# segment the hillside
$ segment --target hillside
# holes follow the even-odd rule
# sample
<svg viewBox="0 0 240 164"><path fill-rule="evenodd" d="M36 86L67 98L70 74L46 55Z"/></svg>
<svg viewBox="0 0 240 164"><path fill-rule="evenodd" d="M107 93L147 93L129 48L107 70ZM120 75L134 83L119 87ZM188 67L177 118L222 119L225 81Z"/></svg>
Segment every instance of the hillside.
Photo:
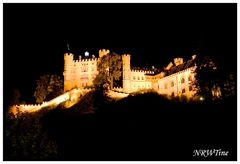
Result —
<svg viewBox="0 0 240 164"><path fill-rule="evenodd" d="M205 160L201 157L192 156L195 149L218 149L227 150L231 152L228 156L218 157L209 157L204 159L207 160L236 160L236 135L237 131L236 102L235 98L224 101L216 102L186 102L177 100L169 100L155 93L148 93L129 96L117 101L106 97L100 93L94 92L90 92L77 104L67 110L62 109L60 104L55 110L43 110L39 114L35 113L33 117L40 117L42 130L47 133L47 136L56 142L56 154L42 159L35 159L40 160L48 159L46 160ZM11 150L8 150L4 157L7 157ZM33 158L25 156L25 161ZM7 160L14 160L13 156L12 158Z"/></svg>

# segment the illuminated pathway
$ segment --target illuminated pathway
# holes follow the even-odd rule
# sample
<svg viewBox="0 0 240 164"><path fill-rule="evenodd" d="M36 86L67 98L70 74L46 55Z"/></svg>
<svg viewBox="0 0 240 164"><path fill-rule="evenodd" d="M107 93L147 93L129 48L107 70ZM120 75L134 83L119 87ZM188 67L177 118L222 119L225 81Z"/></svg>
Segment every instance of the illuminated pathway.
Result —
<svg viewBox="0 0 240 164"><path fill-rule="evenodd" d="M34 112L39 111L44 108L47 107L55 108L56 107L62 102L65 108L69 108L71 107L80 101L81 97L83 96L90 91L92 90L90 89L73 89L47 102L43 102L42 104L29 104L27 105L23 104L19 105L15 105L10 108L10 112L14 114L15 116L18 112L23 113L30 113ZM115 99L120 99L128 96L130 94L122 93L121 93L114 91L109 90L107 93L108 96Z"/></svg>
<svg viewBox="0 0 240 164"><path fill-rule="evenodd" d="M10 112L14 114L14 115L18 113L18 112L23 113L27 112L30 113L38 111L46 107L51 107L53 108L57 106L61 103L64 103L64 107L67 108L69 108L77 103L81 98L83 96L90 91L92 90L90 89L73 89L47 102L43 102L42 104L31 104L27 105L23 104L19 105L15 105L10 108Z"/></svg>

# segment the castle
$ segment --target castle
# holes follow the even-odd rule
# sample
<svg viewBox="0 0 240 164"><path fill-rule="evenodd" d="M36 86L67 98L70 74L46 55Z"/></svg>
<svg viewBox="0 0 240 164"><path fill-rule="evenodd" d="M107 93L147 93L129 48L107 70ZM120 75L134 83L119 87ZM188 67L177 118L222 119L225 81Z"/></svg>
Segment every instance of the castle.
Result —
<svg viewBox="0 0 240 164"><path fill-rule="evenodd" d="M191 59L185 62L184 63L183 58L176 58L160 71L150 70L149 71L143 70L137 70L131 69L131 55L127 54L123 54L122 57L122 88L114 88L114 90L126 93L130 93L135 92L141 90L151 89L155 91L160 94L164 94L170 96L179 96L184 95L188 98L192 98L195 92L193 88L192 82L195 80L194 73L193 73L196 68L194 61L197 55L193 55ZM98 73L97 68L97 64L101 57L111 52L108 50L103 49L99 51L99 56L98 58L93 55L90 58L88 52L85 53L85 57L79 56L79 60L74 60L74 55L71 53L65 53L64 56L64 73L63 71L64 79L64 91L70 90L74 88L82 88L93 85L93 81Z"/></svg>
<svg viewBox="0 0 240 164"><path fill-rule="evenodd" d="M153 90L158 93L170 96L180 96L184 95L188 98L192 98L196 91L193 87L193 81L195 80L194 71L196 68L194 61L197 55L193 55L191 59L185 62L184 62L182 58L174 58L174 65L171 61L167 66L160 70L153 69L148 71L143 69L141 70L131 69L131 61L130 63L131 56L128 54L122 54L122 88L114 88L108 91L109 96L114 98L122 98L127 96L131 93L138 91ZM81 97L87 93L92 90L85 88L92 86L94 78L98 75L97 65L101 58L105 55L109 54L111 51L103 49L104 50L99 50L99 56L98 58L93 55L90 58L88 52L85 53L85 58L79 55L79 60L74 60L74 55L71 53L65 53L64 56L64 93L53 99L47 102L43 102L42 104L18 104L11 106L10 111L14 114L21 112L29 112L29 113L38 111L46 107L51 107L59 105L60 103L64 103L65 108L68 108L80 101Z"/></svg>

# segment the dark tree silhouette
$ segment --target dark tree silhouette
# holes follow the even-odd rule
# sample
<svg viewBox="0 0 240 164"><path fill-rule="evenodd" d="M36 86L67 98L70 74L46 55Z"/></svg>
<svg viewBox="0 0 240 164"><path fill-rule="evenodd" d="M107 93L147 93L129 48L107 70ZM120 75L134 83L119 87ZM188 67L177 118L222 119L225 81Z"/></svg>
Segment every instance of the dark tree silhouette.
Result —
<svg viewBox="0 0 240 164"><path fill-rule="evenodd" d="M20 103L20 99L21 95L19 90L17 89L16 88L13 92L12 102L11 100L10 105L15 105Z"/></svg>
<svg viewBox="0 0 240 164"><path fill-rule="evenodd" d="M43 126L41 122L41 118L46 114L47 110L45 110L40 113L36 113L28 114L18 113L17 116L12 116L8 113L6 117L5 128L5 137L4 144L5 148L4 155L4 160L42 160L53 159L57 154L57 145L54 139L50 138L46 130Z"/></svg>
<svg viewBox="0 0 240 164"><path fill-rule="evenodd" d="M208 56L202 56L204 57L198 56L196 59L196 64L197 68L194 72L195 76L195 80L192 85L193 85L196 91L196 96L201 96L205 98L203 99L210 100L211 100L217 97L216 96L220 98L221 96L214 94L220 90L220 95L221 95L221 91L220 87L221 85L221 81L220 72L218 67L219 67L217 62Z"/></svg>
<svg viewBox="0 0 240 164"><path fill-rule="evenodd" d="M41 103L45 100L46 101L50 100L63 93L63 83L62 78L55 74L53 75L47 75L49 74L41 76L40 77L36 82L37 82L37 86L35 91L34 94L35 99L36 97L36 101L37 103Z"/></svg>
<svg viewBox="0 0 240 164"><path fill-rule="evenodd" d="M119 79L121 75L121 56L113 52L114 53L110 53L103 56L98 63L98 74L94 80L93 83L95 87L96 88L107 89L111 88L112 90L113 86L114 80L119 80Z"/></svg>

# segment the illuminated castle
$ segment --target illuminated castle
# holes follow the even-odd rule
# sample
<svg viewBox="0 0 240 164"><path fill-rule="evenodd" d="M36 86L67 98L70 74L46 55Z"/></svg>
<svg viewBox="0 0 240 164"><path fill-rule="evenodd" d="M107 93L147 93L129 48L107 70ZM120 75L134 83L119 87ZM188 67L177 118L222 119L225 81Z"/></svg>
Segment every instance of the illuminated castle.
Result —
<svg viewBox="0 0 240 164"><path fill-rule="evenodd" d="M122 54L122 69L123 71L122 76L122 80L123 88L114 88L113 90L109 90L108 93L109 97L122 98L128 96L128 93L137 92L135 91L153 90L160 94L164 94L170 96L179 96L183 95L189 98L193 97L195 90L193 90L192 82L195 80L194 73L193 73L196 68L194 64L194 59L197 57L194 54L191 59L185 62L184 63L182 58L174 58L174 65L171 61L167 66L160 70L154 70L150 71L142 70L137 70L131 69L131 65L130 60L131 56L128 54ZM79 60L74 60L74 55L71 53L64 53L64 89L65 93L47 102L43 102L42 104L18 104L11 106L10 111L14 114L21 112L35 112L40 110L46 107L51 107L59 105L60 103L64 103L64 107L68 108L80 101L81 97L91 90L86 88L88 86L92 86L94 78L98 75L97 66L97 62L105 55L111 51L102 49L104 50L99 50L99 56L97 59L93 54L90 58L88 52L85 53L85 58L79 55Z"/></svg>
<svg viewBox="0 0 240 164"><path fill-rule="evenodd" d="M195 91L193 89L192 83L195 78L193 72L196 67L193 62L197 55L193 55L191 59L185 62L184 63L183 58L174 58L174 64L171 62L165 67L160 71L155 71L137 70L131 69L131 65L130 60L131 56L128 54L122 54L122 68L123 72L122 76L122 80L123 88L114 88L114 90L129 93L141 90L150 89L154 90L160 94L165 94L171 96L177 96L184 95L189 98L193 96ZM70 89L75 88L83 88L87 86L91 86L94 78L98 75L97 67L97 63L101 57L111 52L104 49L99 51L99 56L98 58L93 55L90 58L88 52L85 53L85 58L82 58L82 56L79 56L79 60L74 60L74 55L71 53L65 53L64 56L64 73L63 71L64 79L64 91L72 90Z"/></svg>

